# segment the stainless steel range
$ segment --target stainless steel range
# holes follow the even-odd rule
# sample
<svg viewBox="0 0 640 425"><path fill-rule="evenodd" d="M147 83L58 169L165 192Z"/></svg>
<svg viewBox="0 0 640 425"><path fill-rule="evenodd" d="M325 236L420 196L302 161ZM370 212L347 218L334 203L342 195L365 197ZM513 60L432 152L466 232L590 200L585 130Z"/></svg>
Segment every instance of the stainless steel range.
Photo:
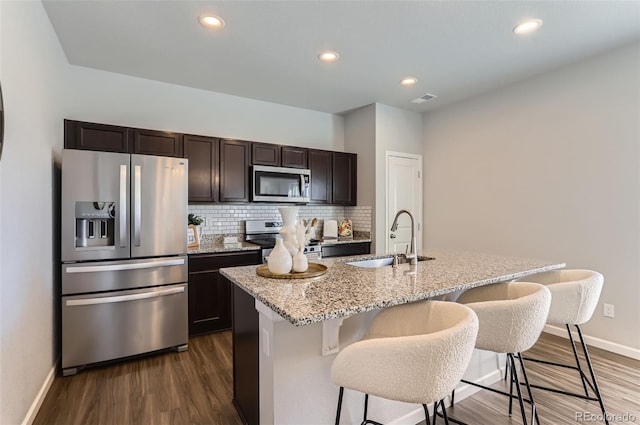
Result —
<svg viewBox="0 0 640 425"><path fill-rule="evenodd" d="M275 245L275 239L280 237L279 231L284 223L277 221L266 221L262 220L258 221L251 220L245 222L246 226L246 234L245 241L258 245L262 248L262 257L263 263L267 262L267 258ZM322 259L321 250L321 246L319 240L313 240L304 248L304 253L309 260Z"/></svg>

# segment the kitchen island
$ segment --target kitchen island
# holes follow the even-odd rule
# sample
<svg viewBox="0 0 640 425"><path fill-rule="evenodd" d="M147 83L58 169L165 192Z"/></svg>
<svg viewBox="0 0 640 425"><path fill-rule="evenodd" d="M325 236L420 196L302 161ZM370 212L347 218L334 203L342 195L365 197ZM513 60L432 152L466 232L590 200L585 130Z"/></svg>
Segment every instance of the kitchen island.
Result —
<svg viewBox="0 0 640 425"><path fill-rule="evenodd" d="M347 263L357 260L367 260L375 256L328 259L317 261L329 267L325 275L310 279L268 279L256 275L256 266L221 269L221 273L234 284L234 403L248 424L320 424L333 423L338 389L330 380L330 370L335 354L343 347L360 339L374 316L380 309L405 303L441 297L473 287L511 280L535 273L565 267L564 263L474 253L439 250L426 250L419 255L435 259L420 261L417 266L402 263L397 267L362 268ZM372 397L370 404L370 417L383 423L419 423L422 413L422 406L384 400ZM501 362L494 353L476 352L465 378L487 384L499 379ZM347 391L344 398L343 423L361 423L363 394ZM471 393L463 389L455 394L462 398Z"/></svg>

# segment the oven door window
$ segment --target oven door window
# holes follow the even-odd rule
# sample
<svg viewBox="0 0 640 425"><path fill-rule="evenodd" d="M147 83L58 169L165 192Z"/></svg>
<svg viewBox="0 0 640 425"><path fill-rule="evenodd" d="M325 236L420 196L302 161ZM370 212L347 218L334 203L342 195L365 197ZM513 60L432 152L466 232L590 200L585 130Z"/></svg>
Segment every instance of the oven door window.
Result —
<svg viewBox="0 0 640 425"><path fill-rule="evenodd" d="M286 197L291 198L300 197L301 193L300 189L301 183L300 175L283 173L265 172L260 171L255 173L256 184L255 191L256 191L255 195L261 196L282 197Z"/></svg>

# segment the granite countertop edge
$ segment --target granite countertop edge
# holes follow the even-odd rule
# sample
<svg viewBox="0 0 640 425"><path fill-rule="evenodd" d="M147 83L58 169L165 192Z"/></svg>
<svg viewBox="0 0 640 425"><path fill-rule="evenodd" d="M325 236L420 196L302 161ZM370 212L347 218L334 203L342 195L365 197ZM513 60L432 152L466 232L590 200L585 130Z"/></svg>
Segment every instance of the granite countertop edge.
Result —
<svg viewBox="0 0 640 425"><path fill-rule="evenodd" d="M187 252L188 255L206 254L227 252L242 251L259 250L262 248L260 246L246 242L241 242L226 244L219 242L215 242L205 241L200 244L197 248L189 248Z"/></svg>
<svg viewBox="0 0 640 425"><path fill-rule="evenodd" d="M333 319L346 318L359 313L411 302L418 301L484 285L513 280L532 274L566 267L566 263L557 263L546 261L508 257L492 256L492 258L536 263L536 267L527 267L523 270L479 279L467 279L461 283L459 276L462 272L455 270L450 271L452 282L460 282L433 287L426 287L422 290L390 291L385 292L386 287L380 290L380 297L370 302L358 302L354 299L349 299L349 291L336 295L342 304L339 308L319 308L315 311L297 311L296 301L305 304L309 302L302 289L316 283L329 286L320 294L319 299L329 298L329 304L333 301L331 289L336 290L329 285L326 280L342 279L343 283L353 281L355 285L365 285L364 290L369 291L374 297L378 295L376 287L382 282L392 281L404 278L400 275L387 276L383 273L390 273L391 268L365 269L343 264L352 259L364 260L371 258L378 258L386 256L363 255L354 257L343 257L319 261L331 268L335 268L333 276L304 279L288 280L263 278L255 274L255 266L247 266L236 268L220 269L222 274L249 294L264 304L287 321L296 326L302 326ZM422 275L419 282L428 281L429 263L437 260L443 253L424 251L426 255L435 256L436 260L426 261L419 263L418 273ZM302 293L301 297L291 298L291 289ZM348 273L353 277L345 280L344 273ZM443 282L447 280L446 276L436 278ZM244 275L240 277L239 270L233 269L243 269ZM409 268L409 264L404 264L405 268ZM361 294L356 292L356 297ZM420 264L424 264L421 270Z"/></svg>
<svg viewBox="0 0 640 425"><path fill-rule="evenodd" d="M370 242L373 240L369 237L355 236L352 238L325 239L320 242L321 246L332 245L344 244L355 243L359 243Z"/></svg>

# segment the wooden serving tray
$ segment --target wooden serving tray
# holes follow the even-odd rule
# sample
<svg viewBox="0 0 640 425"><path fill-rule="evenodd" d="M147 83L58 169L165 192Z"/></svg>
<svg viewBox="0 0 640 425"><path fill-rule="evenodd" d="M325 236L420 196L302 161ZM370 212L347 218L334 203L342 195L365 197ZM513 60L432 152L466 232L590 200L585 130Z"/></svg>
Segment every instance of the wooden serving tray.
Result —
<svg viewBox="0 0 640 425"><path fill-rule="evenodd" d="M269 278L286 279L299 279L310 278L320 276L326 273L327 267L321 264L309 262L308 265L308 269L304 272L292 272L285 274L275 274L269 271L267 264L260 265L256 269L256 274L260 276Z"/></svg>

